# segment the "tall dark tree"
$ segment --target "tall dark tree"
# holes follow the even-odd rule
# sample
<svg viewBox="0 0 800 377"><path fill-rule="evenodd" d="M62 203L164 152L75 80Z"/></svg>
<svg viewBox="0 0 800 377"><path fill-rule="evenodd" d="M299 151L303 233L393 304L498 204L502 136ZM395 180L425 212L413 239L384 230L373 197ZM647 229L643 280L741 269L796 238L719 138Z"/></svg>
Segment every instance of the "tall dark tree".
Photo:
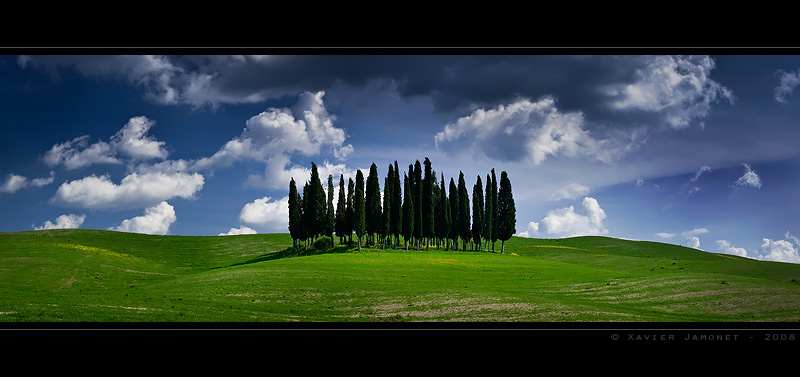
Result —
<svg viewBox="0 0 800 377"><path fill-rule="evenodd" d="M498 188L496 178L495 171L493 168L491 171L491 182L492 190L491 188L492 211L492 233L491 237L492 247L492 252L496 251L495 250L495 243L498 238Z"/></svg>
<svg viewBox="0 0 800 377"><path fill-rule="evenodd" d="M398 162L395 160L393 169L394 175L392 179L392 196L390 208L390 231L394 236L394 248L396 248L399 241L399 238L402 231L402 217L403 213L402 206L403 187L399 177Z"/></svg>
<svg viewBox="0 0 800 377"><path fill-rule="evenodd" d="M457 250L458 248L458 240L460 232L460 222L459 213L458 196L457 187L452 176L449 185L449 203L451 220L451 224L449 232L449 237L453 242L453 248Z"/></svg>
<svg viewBox="0 0 800 377"><path fill-rule="evenodd" d="M365 225L366 217L365 198L364 179L362 171L357 169L354 197L353 201L354 215L354 228L358 241L358 250L361 252L362 238L365 234Z"/></svg>
<svg viewBox="0 0 800 377"><path fill-rule="evenodd" d="M498 239L502 241L501 254L504 254L504 244L516 231L516 214L515 205L513 197L511 185L507 175L506 171L501 171L500 186L498 194Z"/></svg>
<svg viewBox="0 0 800 377"><path fill-rule="evenodd" d="M327 201L326 206L325 229L324 234L333 239L334 225L334 218L335 212L333 204L334 191L333 186L332 175L329 174L327 181Z"/></svg>
<svg viewBox="0 0 800 377"><path fill-rule="evenodd" d="M422 211L422 180L421 165L418 159L414 165L414 179L409 181L414 183L412 186L413 190L412 192L414 196L415 209L414 234L415 241L417 245L417 249L419 249L422 236L422 220L423 216Z"/></svg>
<svg viewBox="0 0 800 377"><path fill-rule="evenodd" d="M433 186L435 183L435 176L432 175L431 162L427 156L424 160L424 176L421 182L422 212L422 222L421 235L425 242L426 250L429 250L430 238L434 236L434 224L433 220L434 216L433 195Z"/></svg>
<svg viewBox="0 0 800 377"><path fill-rule="evenodd" d="M391 206L392 190L393 186L392 183L392 179L394 175L393 166L389 164L388 172L384 182L383 206L380 228L380 233L382 240L382 247L385 251L386 241L390 234Z"/></svg>
<svg viewBox="0 0 800 377"><path fill-rule="evenodd" d="M472 205L472 238L475 250L480 250L482 245L481 240L483 229L484 201L483 203L483 187L480 176L479 174L477 177L476 183L473 188Z"/></svg>
<svg viewBox="0 0 800 377"><path fill-rule="evenodd" d="M470 206L469 197L464 178L463 172L460 172L459 176L458 189L459 220L459 235L462 240L463 249L466 250L466 244L471 239L470 224Z"/></svg>
<svg viewBox="0 0 800 377"><path fill-rule="evenodd" d="M381 201L379 179L376 164L372 163L367 177L365 197L366 203L365 211L366 215L366 233L369 235L368 240L368 244L374 244L374 237L380 228L381 216Z"/></svg>
<svg viewBox="0 0 800 377"><path fill-rule="evenodd" d="M407 251L409 242L412 238L414 225L414 209L413 196L411 192L408 175L404 173L403 190L403 196L404 200L403 203L402 228L401 230L404 241Z"/></svg>
<svg viewBox="0 0 800 377"><path fill-rule="evenodd" d="M489 174L487 174L486 181L485 199L484 204L485 206L483 220L483 237L485 244L486 249L488 250L488 246L490 241L492 237L492 220L493 210L491 196L491 180Z"/></svg>
<svg viewBox="0 0 800 377"><path fill-rule="evenodd" d="M439 196L436 202L436 213L435 220L436 236L444 242L447 249L449 244L447 241L449 237L450 223L451 222L450 215L450 205L447 196L447 190L444 179L443 174L441 174L441 184L439 187Z"/></svg>
<svg viewBox="0 0 800 377"><path fill-rule="evenodd" d="M312 216L312 212L310 208L309 184L306 182L303 187L302 193L301 208L301 217L302 231L301 236L303 240L307 241L311 236L310 230L312 221L311 216Z"/></svg>
<svg viewBox="0 0 800 377"><path fill-rule="evenodd" d="M309 182L308 197L309 220L312 222L309 225L309 235L312 239L320 235L325 231L326 217L326 207L325 196L321 181L316 164L312 162L311 177Z"/></svg>
<svg viewBox="0 0 800 377"><path fill-rule="evenodd" d="M336 235L339 239L339 245L343 244L343 240L346 234L345 232L346 226L345 222L346 220L346 195L345 191L343 174L340 174L339 187L335 216L334 225Z"/></svg>
<svg viewBox="0 0 800 377"><path fill-rule="evenodd" d="M289 209L289 229L290 235L293 241L293 245L299 252L299 242L302 238L302 229L303 224L302 223L301 198L297 190L296 183L292 177L289 186L289 197L288 201Z"/></svg>
<svg viewBox="0 0 800 377"><path fill-rule="evenodd" d="M355 190L353 178L348 178L348 187L346 203L345 216L345 220L344 229L348 239L348 243L352 243L352 233L354 232L355 220L354 202Z"/></svg>

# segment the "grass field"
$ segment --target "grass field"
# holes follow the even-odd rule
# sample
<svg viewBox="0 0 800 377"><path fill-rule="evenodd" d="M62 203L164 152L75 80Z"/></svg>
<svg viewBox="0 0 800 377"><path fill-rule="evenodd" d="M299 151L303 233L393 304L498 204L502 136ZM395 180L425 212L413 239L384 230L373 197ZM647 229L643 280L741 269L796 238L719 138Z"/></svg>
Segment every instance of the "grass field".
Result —
<svg viewBox="0 0 800 377"><path fill-rule="evenodd" d="M293 255L289 234L266 234L212 237L190 236L158 236L83 229L0 233L0 322L349 322L386 321L429 322L795 322L800 320L800 265L760 261L700 251L674 245L600 237L582 237L563 239L513 238L506 243L506 253L437 250L417 251L344 248Z"/></svg>

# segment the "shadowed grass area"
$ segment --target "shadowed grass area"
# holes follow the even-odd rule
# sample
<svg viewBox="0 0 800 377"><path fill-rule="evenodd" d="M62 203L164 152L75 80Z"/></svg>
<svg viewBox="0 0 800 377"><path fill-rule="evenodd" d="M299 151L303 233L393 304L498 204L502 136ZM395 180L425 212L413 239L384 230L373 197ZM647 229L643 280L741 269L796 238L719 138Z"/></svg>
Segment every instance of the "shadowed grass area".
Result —
<svg viewBox="0 0 800 377"><path fill-rule="evenodd" d="M157 236L84 229L70 229L8 233L0 233L0 322L365 322L372 321L525 322L793 322L800 319L800 265L760 261L700 251L675 245L600 237L580 237L564 239L531 239L514 237L506 243L506 254L478 251L381 249L338 246L323 251L295 249L287 233L207 237L183 236Z"/></svg>

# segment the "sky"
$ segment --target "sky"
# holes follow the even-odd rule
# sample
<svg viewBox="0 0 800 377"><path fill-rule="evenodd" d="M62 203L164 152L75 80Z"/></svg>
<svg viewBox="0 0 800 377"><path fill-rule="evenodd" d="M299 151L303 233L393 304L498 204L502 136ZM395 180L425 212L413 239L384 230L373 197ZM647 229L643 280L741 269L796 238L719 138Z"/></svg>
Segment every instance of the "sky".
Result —
<svg viewBox="0 0 800 377"><path fill-rule="evenodd" d="M469 189L492 170L508 172L516 205L518 237L551 238L593 235L662 242L762 260L800 263L800 200L795 199L800 176L800 55L724 50L689 51L713 55L634 55L635 51L556 50L557 55L545 55L537 49L469 51L412 51L331 50L322 48L290 55L284 50L256 49L265 55L220 55L238 51L208 49L208 55L144 55L113 55L114 49L94 55L58 50L59 55L0 55L0 233L56 228L84 228L171 235L225 235L288 232L288 188L291 177L301 185L309 179L312 160L318 167L324 183L330 173L337 192L340 174L347 180L376 163L382 184L389 165L397 161L402 170L428 156L438 177L448 181L463 172Z"/></svg>

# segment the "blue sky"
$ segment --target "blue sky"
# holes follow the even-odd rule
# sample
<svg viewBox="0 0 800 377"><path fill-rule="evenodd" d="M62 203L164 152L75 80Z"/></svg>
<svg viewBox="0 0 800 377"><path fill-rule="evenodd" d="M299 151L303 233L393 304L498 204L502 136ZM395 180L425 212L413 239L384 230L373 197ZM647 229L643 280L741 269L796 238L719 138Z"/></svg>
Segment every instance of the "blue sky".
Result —
<svg viewBox="0 0 800 377"><path fill-rule="evenodd" d="M795 197L800 179L800 96L794 88L800 81L800 55L769 55L653 55L587 55L579 49L572 55L546 56L535 50L514 50L512 55L495 55L493 50L478 50L471 56L424 50L425 55L396 54L311 49L299 55L219 55L211 48L208 55L110 55L108 49L97 55L0 55L0 182L0 231L8 232L59 227L105 229L156 234L197 235L285 232L288 218L286 203L289 178L304 183L313 160L323 175L354 177L356 168L367 170L374 161L382 178L395 159L402 169L429 156L434 170L448 181L463 171L469 187L492 170L509 172L517 207L517 234L541 238L598 235L681 244L710 252L736 254L758 259L800 263L798 201Z"/></svg>

